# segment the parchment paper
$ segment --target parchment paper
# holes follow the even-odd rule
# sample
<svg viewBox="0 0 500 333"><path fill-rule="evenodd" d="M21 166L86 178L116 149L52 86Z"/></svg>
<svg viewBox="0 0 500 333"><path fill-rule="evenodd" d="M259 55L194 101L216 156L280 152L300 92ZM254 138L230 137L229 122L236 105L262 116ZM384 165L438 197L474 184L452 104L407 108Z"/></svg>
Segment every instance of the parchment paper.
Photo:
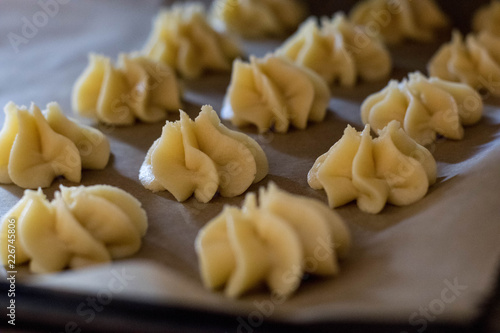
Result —
<svg viewBox="0 0 500 333"><path fill-rule="evenodd" d="M410 322L417 330L429 321L448 321L463 323L473 319L494 286L500 255L500 112L499 101L486 94L484 116L478 125L467 127L462 141L439 140L430 147L438 163L438 181L421 201L406 207L387 206L379 215L364 214L353 203L337 209L352 231L354 244L350 257L341 264L341 274L335 279L310 278L303 282L297 293L285 301L270 297L265 291L252 293L239 300L232 300L202 288L193 244L198 230L227 204L240 205L244 196L229 199L217 197L205 205L192 199L180 204L167 192L154 194L143 188L138 179L138 171L148 148L160 134L163 123L151 124L139 123L131 127L116 128L93 124L106 133L111 142L112 158L108 166L100 171L83 170L82 185L109 184L125 189L141 201L149 216L149 226L141 251L131 258L106 265L48 275L30 275L26 268L19 267L18 286L29 285L94 294L111 290L114 297L164 304L177 304L248 316L256 311L263 316L293 322L310 322L343 319ZM87 64L87 53L91 51L117 58L118 53L141 49L151 28L151 21L161 5L160 1L80 1L57 5L57 12L42 24L42 7L32 1L2 0L0 7L0 106L11 100L20 105L33 101L42 108L50 101L58 101L67 114L71 115L70 100L72 85ZM363 83L352 89L332 87L333 96L325 122L311 125L305 131L293 130L286 135L270 134L257 135L254 128L242 128L263 146L270 163L269 174L261 183L251 186L249 192L272 181L285 190L326 201L325 192L312 190L307 184L306 176L314 161L341 137L347 123L362 129L359 111L360 104L367 95L384 87L387 81L368 84ZM219 111L229 79L228 73L211 75L192 81L184 81L184 109L193 118L203 104L210 104ZM414 69L425 70L425 63L440 44L425 45L409 43L392 49L395 65L393 77L399 79ZM12 207L22 196L23 190L14 185L0 185L0 216ZM245 41L245 51L261 56L280 45L280 40ZM40 24L16 49L9 39L9 32L22 36L26 20ZM78 185L59 179L44 191L50 199L60 185ZM120 275L123 289L110 289L110 283ZM168 120L175 120L178 116L172 113Z"/></svg>

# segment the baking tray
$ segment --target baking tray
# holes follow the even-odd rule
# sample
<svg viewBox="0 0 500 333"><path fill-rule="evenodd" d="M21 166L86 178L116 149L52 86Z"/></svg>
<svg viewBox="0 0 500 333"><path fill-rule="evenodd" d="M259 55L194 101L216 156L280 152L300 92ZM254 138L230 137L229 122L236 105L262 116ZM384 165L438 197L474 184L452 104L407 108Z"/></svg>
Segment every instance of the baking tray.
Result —
<svg viewBox="0 0 500 333"><path fill-rule="evenodd" d="M378 216L362 213L354 203L336 209L352 231L354 244L351 254L341 265L341 274L335 279L306 278L296 294L284 302L273 299L265 292L255 292L235 301L202 288L193 242L198 230L220 211L225 204L240 205L244 196L233 198L216 197L208 204L200 204L193 198L178 204L168 192L153 193L143 188L138 179L138 171L148 148L161 133L162 123L150 124L139 123L131 127L110 127L79 119L100 129L110 138L112 155L109 165L103 170L82 172L82 185L107 183L125 189L141 201L149 216L149 228L140 251L133 257L106 265L48 275L31 275L25 267L18 267L16 286L17 326L36 331L178 331L297 331L304 330L331 331L412 332L425 331L476 332L487 329L492 321L498 296L495 291L500 253L499 235L500 197L500 101L484 93L485 112L479 124L466 128L464 141L441 140L429 147L438 162L438 181L421 201L406 207L387 206ZM6 37L0 45L0 105L10 102L28 105L32 100L42 107L50 101L58 101L67 114L71 114L70 101L72 85L87 63L87 53L92 51L116 58L119 53L141 49L148 35L153 17L164 3L157 1L121 1L58 2L57 11L16 49ZM332 96L325 122L310 125L306 130L292 130L287 134L259 134L252 126L240 129L258 141L268 156L271 172L261 183L252 185L248 191L254 191L272 181L285 190L326 201L325 193L308 188L306 176L315 159L340 138L347 123L361 130L359 106L366 96L383 88L387 80L373 83L361 83L353 88L332 87ZM210 104L219 112L230 77L229 73L219 73L184 82L184 110L194 119L202 104ZM390 49L395 63L391 78L400 79L413 70L425 71L426 62L448 35L433 44L407 43ZM2 0L0 15L0 31L5 38L9 33L22 34L27 21L32 22L43 8L37 3ZM1 216L20 199L23 190L14 185L1 185L0 190ZM279 46L283 40L243 41L246 54L264 55ZM332 2L310 2L312 10L328 14L339 8ZM60 185L77 185L58 178L45 192L50 199ZM119 292L110 290L108 284L120 275L124 286ZM2 280L0 304L4 312L8 285ZM101 301L93 312L89 306L89 298ZM2 331L11 328L5 320L0 320ZM179 115L171 114L167 119L175 120Z"/></svg>

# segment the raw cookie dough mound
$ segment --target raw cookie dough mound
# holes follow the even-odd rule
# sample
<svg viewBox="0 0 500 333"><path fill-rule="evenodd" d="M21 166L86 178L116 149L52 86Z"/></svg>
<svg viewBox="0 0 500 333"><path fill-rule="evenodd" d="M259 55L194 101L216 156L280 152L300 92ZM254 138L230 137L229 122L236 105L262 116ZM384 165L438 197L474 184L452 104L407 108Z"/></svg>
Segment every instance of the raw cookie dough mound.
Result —
<svg viewBox="0 0 500 333"><path fill-rule="evenodd" d="M380 130L393 120L399 121L408 135L422 145L426 145L435 141L437 133L449 139L461 140L465 132L462 125L471 125L478 122L482 116L483 104L480 95L472 88L465 84L452 82L433 77L427 78L419 72L414 72L400 82L393 80L382 90L367 97L361 106L361 117L364 124L369 124L373 130Z"/></svg>
<svg viewBox="0 0 500 333"><path fill-rule="evenodd" d="M48 123L55 132L64 136L71 140L76 146L79 152L83 169L104 169L108 163L110 155L110 145L105 135L97 129L80 124L76 121L65 116L57 103L52 102L47 105L47 109L44 113Z"/></svg>
<svg viewBox="0 0 500 333"><path fill-rule="evenodd" d="M40 273L56 272L68 268L77 268L100 263L105 263L115 259L127 257L137 252L141 245L141 239L147 228L147 217L139 201L123 190L107 185L97 185L88 187L60 187L60 192L56 192L54 200L50 203L40 189L37 191L27 190L19 202L0 219L0 256L2 265L8 265L8 245L10 244L7 231L9 223L15 223L16 232L15 241L16 253L15 264L29 263L31 272Z"/></svg>
<svg viewBox="0 0 500 333"><path fill-rule="evenodd" d="M23 188L49 187L55 177L62 176L70 181L80 183L82 168L89 169L102 169L107 165L110 154L110 146L108 140L99 130L80 124L64 115L57 103L53 102L47 105L47 109L43 113L36 105L32 103L29 110L23 106L19 107L10 101L4 108L5 116L5 122L0 133L0 183L7 184L13 183Z"/></svg>
<svg viewBox="0 0 500 333"><path fill-rule="evenodd" d="M118 66L114 66L108 57L90 53L88 66L77 80L73 88L72 98L73 110L83 116L94 118L102 122L115 125L130 125L134 123L136 118L145 122L155 122L163 120L166 116L167 111L177 111L181 105L180 98L181 93L174 71L166 65L135 54L120 54Z"/></svg>
<svg viewBox="0 0 500 333"><path fill-rule="evenodd" d="M154 21L153 29L145 46L143 52L147 57L164 63L175 69L182 77L195 78L200 76L207 71L230 71L232 60L242 53L238 45L227 36L214 30L208 23L204 7L201 3L188 3L181 5L174 5L171 9L160 12Z"/></svg>
<svg viewBox="0 0 500 333"><path fill-rule="evenodd" d="M296 63L312 69L330 83L337 82L341 85L350 87L354 86L358 77L366 81L375 81L385 78L390 74L392 66L390 55L385 45L368 34L364 27L355 25L348 20L342 12L338 12L330 19L323 17L318 25L318 18L311 17L302 24L297 32L288 39L276 52L287 57Z"/></svg>
<svg viewBox="0 0 500 333"><path fill-rule="evenodd" d="M427 192L429 186L436 182L436 163L430 152L424 147L418 144L403 131L397 121L391 121L387 126L379 132L379 137L373 140L370 134L370 126L366 125L364 130L360 132L349 126L345 129L343 137L331 147L328 152L318 157L308 175L308 183L314 189L325 189L330 207L334 208L356 200L359 208L364 212L376 214L382 210L387 202L398 206L409 205L423 198Z"/></svg>
<svg viewBox="0 0 500 333"><path fill-rule="evenodd" d="M225 296L236 297L264 282L274 294L287 297L297 289L304 274L308 273L321 276L336 276L339 272L338 259L346 257L350 247L350 234L342 219L325 205L317 200L290 194L277 188L274 184L270 184L268 189L260 188L259 206L254 193L247 194L242 210L227 205L222 212L203 227L196 238L195 246L199 259L199 266L204 285L210 289L224 288Z"/></svg>
<svg viewBox="0 0 500 333"><path fill-rule="evenodd" d="M474 14L472 21L472 27L475 32L487 31L492 34L496 36L500 37L500 1L496 0L492 0L489 5L485 5L479 8Z"/></svg>
<svg viewBox="0 0 500 333"><path fill-rule="evenodd" d="M167 122L163 129L161 137L155 141L149 150L140 171L139 178L142 184L153 192L167 190L179 201L184 201L194 194L197 200L205 203L211 200L217 191L224 197L232 197L242 194L250 185L263 179L268 174L268 163L265 154L256 141L244 134L230 130L221 124L216 112L209 105L205 105L195 120L191 120L187 114L181 111L180 120L175 122Z"/></svg>
<svg viewBox="0 0 500 333"><path fill-rule="evenodd" d="M277 132L283 133L287 132L290 125L300 129L305 129L309 120L317 122L324 120L330 96L329 89L326 82L317 74L309 69L293 63L287 59L273 55L269 55L259 60L251 55L249 64L239 60L234 60L232 76L222 113L222 117L229 118L235 126L242 126L250 124L255 124L260 132L264 132L272 128Z"/></svg>
<svg viewBox="0 0 500 333"><path fill-rule="evenodd" d="M436 31L449 26L449 21L445 14L442 12L433 0L400 0L396 1L388 0L366 0L357 4L351 11L349 15L352 22L366 26L368 30L371 34L379 35L385 42L393 44L408 39L424 42L429 42L434 40Z"/></svg>
<svg viewBox="0 0 500 333"><path fill-rule="evenodd" d="M212 3L211 12L211 16L215 26L220 26L225 30L249 38L255 38L269 36L281 36L293 31L301 21L305 18L306 10L302 3L296 0L217 0Z"/></svg>
<svg viewBox="0 0 500 333"><path fill-rule="evenodd" d="M460 32L454 30L451 42L443 45L430 60L428 64L428 71L430 75L446 80L465 83L476 89L487 89L492 95L500 96L500 37L497 37L487 31L483 31L477 35L472 34L468 34L464 40Z"/></svg>

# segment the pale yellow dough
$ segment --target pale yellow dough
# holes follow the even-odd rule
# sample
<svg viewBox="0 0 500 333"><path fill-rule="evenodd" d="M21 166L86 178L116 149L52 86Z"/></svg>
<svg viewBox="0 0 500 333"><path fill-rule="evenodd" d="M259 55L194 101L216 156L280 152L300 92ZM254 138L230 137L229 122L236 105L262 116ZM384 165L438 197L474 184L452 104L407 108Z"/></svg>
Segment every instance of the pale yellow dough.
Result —
<svg viewBox="0 0 500 333"><path fill-rule="evenodd" d="M206 203L218 192L225 197L232 197L242 194L250 185L263 179L268 174L268 163L264 152L257 142L245 134L230 130L221 123L217 114L210 105L205 105L195 120L191 120L185 112L180 111L180 120L175 122L167 122L163 128L161 137L155 141L149 150L140 170L139 178L142 184L153 192L167 190L179 201L184 201L194 194L198 201Z"/></svg>
<svg viewBox="0 0 500 333"><path fill-rule="evenodd" d="M472 27L475 32L487 31L492 34L496 36L500 37L500 1L496 0L492 0L489 5L484 5L477 10L474 14L472 20Z"/></svg>
<svg viewBox="0 0 500 333"><path fill-rule="evenodd" d="M224 288L225 295L229 297L237 297L262 283L266 284L273 293L286 298L297 289L304 274L308 273L323 276L333 276L339 273L338 259L346 258L350 247L351 240L349 231L341 218L324 204L316 200L287 193L271 183L267 189L260 188L258 204L255 193L247 194L242 209L226 206L222 212L205 225L200 231L195 242L195 248L198 255L200 271L204 285L210 289Z"/></svg>
<svg viewBox="0 0 500 333"><path fill-rule="evenodd" d="M390 74L392 67L390 55L385 45L368 34L363 27L355 25L348 20L342 12L337 12L331 20L326 17L320 18L320 25L317 18L311 17L302 24L297 32L293 35L276 51L277 55L282 55L297 63L313 70L325 79L328 83L337 83L343 86L351 87L355 85L358 77L366 81L375 81L385 78Z"/></svg>
<svg viewBox="0 0 500 333"><path fill-rule="evenodd" d="M43 113L36 105L32 103L29 110L23 106L16 106L12 101L4 107L5 121L0 134L0 183L7 184L13 183L23 188L29 188L48 187L56 177L63 176L70 181L80 183L82 168L89 169L102 169L107 165L110 154L110 146L106 137L99 130L80 124L64 115L58 104L54 102L48 104L47 109Z"/></svg>
<svg viewBox="0 0 500 333"><path fill-rule="evenodd" d="M211 10L211 18L215 26L248 38L255 38L269 36L281 36L294 30L301 21L305 18L306 10L302 3L296 0L217 0L212 3Z"/></svg>
<svg viewBox="0 0 500 333"><path fill-rule="evenodd" d="M476 35L471 33L466 36L465 41L459 31L454 31L450 42L442 46L431 59L428 64L428 70L430 75L446 80L465 83L476 89L485 89L493 95L500 96L500 37L495 36L486 30Z"/></svg>
<svg viewBox="0 0 500 333"><path fill-rule="evenodd" d="M285 58L273 55L269 55L260 59L251 56L249 64L239 60L235 60L230 84L227 93L224 107L222 113L222 118L229 118L234 125L240 126L255 124L261 133L272 128L277 132L286 133L291 125L299 129L305 129L309 121L321 122L325 116L330 97L329 89L325 81L317 74L309 69L293 63Z"/></svg>
<svg viewBox="0 0 500 333"><path fill-rule="evenodd" d="M146 122L156 122L165 119L167 111L177 111L181 105L180 98L181 92L174 71L164 64L146 58L137 54L120 54L118 66L114 66L108 57L90 53L89 58L89 64L74 84L72 95L72 106L74 111L83 116L94 118L102 122L115 125L132 125L136 119Z"/></svg>
<svg viewBox="0 0 500 333"><path fill-rule="evenodd" d="M366 125L362 132L358 132L353 128L349 126L345 129L343 137L331 147L328 152L318 157L308 174L308 183L314 189L325 189L330 207L334 208L356 200L359 208L366 213L378 214L384 207L387 202L398 206L409 205L423 198L427 192L429 186L436 182L436 163L431 153L424 147L418 144L401 129L399 122L394 120L379 132L379 138L372 139L370 133L370 125Z"/></svg>
<svg viewBox="0 0 500 333"><path fill-rule="evenodd" d="M234 40L225 35L214 30L209 23L203 4L195 2L174 5L170 9L160 12L154 21L152 31L142 52L147 57L164 63L175 69L182 77L195 78L208 71L230 71L232 59L243 54Z"/></svg>
<svg viewBox="0 0 500 333"><path fill-rule="evenodd" d="M428 78L418 72L414 72L400 82L391 80L384 89L367 97L361 106L361 118L364 124L369 124L373 130L380 130L393 120L399 121L408 135L420 144L425 145L432 143L438 134L450 139L461 140L464 135L463 125L471 125L478 122L482 117L483 105L481 97L474 89L465 84L447 81L434 77Z"/></svg>
<svg viewBox="0 0 500 333"><path fill-rule="evenodd" d="M424 42L434 41L436 32L441 29L449 26L449 20L436 4L433 0L366 0L358 3L351 11L349 15L352 22L366 26L371 36L380 36L385 42L393 44L402 42L406 39L414 40Z"/></svg>
<svg viewBox="0 0 500 333"><path fill-rule="evenodd" d="M15 261L17 265L29 263L31 271L37 273L57 272L66 268L77 268L100 263L105 263L115 259L127 257L137 252L141 245L141 240L147 229L147 217L139 201L123 190L107 185L98 185L87 187L60 187L60 192L56 192L54 200L50 203L40 189L38 191L26 190L20 201L0 219L0 256L2 265L8 265L8 244L9 246L8 229L9 223L15 223L15 246L16 252Z"/></svg>

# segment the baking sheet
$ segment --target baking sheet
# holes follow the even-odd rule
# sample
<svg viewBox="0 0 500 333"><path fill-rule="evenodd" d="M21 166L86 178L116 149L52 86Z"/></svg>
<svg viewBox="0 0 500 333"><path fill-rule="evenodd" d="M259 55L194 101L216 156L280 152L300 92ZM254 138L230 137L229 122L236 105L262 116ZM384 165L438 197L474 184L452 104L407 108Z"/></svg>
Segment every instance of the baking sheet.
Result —
<svg viewBox="0 0 500 333"><path fill-rule="evenodd" d="M173 304L240 315L251 326L261 317L301 323L350 319L406 322L418 330L428 323L444 321L465 323L475 318L494 285L500 257L500 194L500 101L486 94L484 116L479 124L466 129L463 141L439 140L430 147L438 163L438 181L421 201L406 207L387 206L379 215L364 214L353 203L337 209L352 230L354 246L348 259L342 263L340 276L334 279L308 278L290 299L285 301L273 298L264 292L257 292L237 300L226 299L221 294L205 291L201 285L193 243L198 230L227 204L240 205L244 196L229 199L216 197L208 204L200 204L193 198L180 204L167 192L154 194L143 188L138 179L138 171L152 142L160 136L162 124L138 124L132 127L107 127L96 124L110 139L113 157L106 169L98 171L85 170L82 175L82 185L109 184L125 189L141 201L149 216L149 229L140 252L128 259L116 261L112 264L48 275L32 275L19 266L18 286L27 285L98 295L109 292L115 298L168 305ZM0 11L0 106L11 100L20 105L33 101L41 107L51 101L58 101L67 114L71 114L70 101L72 85L87 63L87 53L91 51L117 58L118 53L141 49L149 33L151 21L162 3L158 1L81 1L58 5L56 13L42 24L15 50L8 38L10 32L22 36L26 20L33 22L43 9L33 2L2 0ZM256 139L266 151L270 166L269 175L261 182L250 187L249 192L272 181L285 190L326 201L324 192L310 189L305 178L315 159L340 138L347 123L362 129L358 106L367 95L384 87L386 81L360 85L352 89L334 87L328 113L324 122L310 125L305 131L293 130L284 135L270 133L258 135L252 127L241 129ZM217 110L221 109L223 97L229 81L229 74L215 74L192 81L185 81L184 110L194 118L202 104L210 104ZM424 71L426 62L438 46L410 43L392 50L395 63L393 77L400 79L408 72L417 69ZM14 185L0 185L0 216L12 207L22 196L23 190ZM248 54L264 55L280 44L278 40L244 42ZM60 184L75 185L59 178L45 192L50 199ZM110 282L117 279L124 285L120 290L110 289ZM178 119L173 113L168 120Z"/></svg>

